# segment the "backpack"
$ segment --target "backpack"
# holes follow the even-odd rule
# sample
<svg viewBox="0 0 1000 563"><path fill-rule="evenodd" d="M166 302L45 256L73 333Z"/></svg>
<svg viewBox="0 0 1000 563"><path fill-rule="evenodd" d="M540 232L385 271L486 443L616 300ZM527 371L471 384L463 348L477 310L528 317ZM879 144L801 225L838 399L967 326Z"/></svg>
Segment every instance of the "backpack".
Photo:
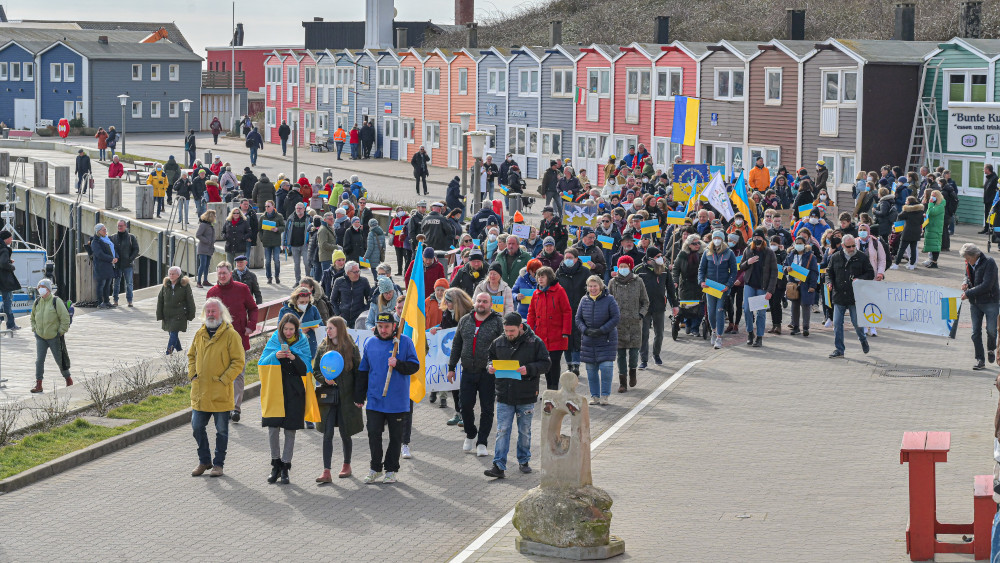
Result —
<svg viewBox="0 0 1000 563"><path fill-rule="evenodd" d="M245 144L246 148L253 148L254 146L254 141L250 139L247 137L245 141Z"/></svg>
<svg viewBox="0 0 1000 563"><path fill-rule="evenodd" d="M946 212L949 216L953 216L957 210L959 204L959 200L957 194L954 190L950 189L944 191L944 196L946 204Z"/></svg>
<svg viewBox="0 0 1000 563"><path fill-rule="evenodd" d="M56 302L58 301L62 302L66 308L69 315L70 321L70 325L72 325L75 312L75 308L72 303L68 304L64 302L57 296L53 292L52 299L52 306L54 310L58 310ZM36 306L41 298L37 298L33 307Z"/></svg>

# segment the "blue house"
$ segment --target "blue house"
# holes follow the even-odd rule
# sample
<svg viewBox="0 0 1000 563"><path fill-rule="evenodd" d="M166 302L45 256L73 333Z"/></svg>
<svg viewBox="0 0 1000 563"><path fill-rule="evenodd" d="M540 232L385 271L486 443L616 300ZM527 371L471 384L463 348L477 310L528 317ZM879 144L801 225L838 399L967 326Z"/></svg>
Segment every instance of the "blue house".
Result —
<svg viewBox="0 0 1000 563"><path fill-rule="evenodd" d="M334 104L334 111L332 123L334 132L339 125L349 133L356 122L360 127L360 120L357 114L357 104L356 60L355 55L350 51L345 49L339 51L327 52L334 58L334 75L335 95L331 95L331 100Z"/></svg>
<svg viewBox="0 0 1000 563"><path fill-rule="evenodd" d="M487 155L493 154L495 162L502 161L509 145L507 135L508 97L509 83L508 78L509 70L508 63L512 56L508 49L495 47L479 51L481 56L477 68L477 129L489 132L490 136L485 151Z"/></svg>
<svg viewBox="0 0 1000 563"><path fill-rule="evenodd" d="M399 57L392 51L368 51L368 55L374 59L375 65L376 100L374 105L377 118L377 133L376 156L397 160L405 159L405 151L399 151L400 137Z"/></svg>
<svg viewBox="0 0 1000 563"><path fill-rule="evenodd" d="M524 178L538 178L540 154L539 124L540 120L542 83L541 78L541 60L546 51L539 47L522 47L511 51L512 56L508 62L509 82L507 118L507 150L518 164Z"/></svg>
<svg viewBox="0 0 1000 563"><path fill-rule="evenodd" d="M353 53L356 77L356 94L355 99L356 115L355 119L359 126L368 121L373 120L376 112L377 85L376 78L375 59L367 50L354 50Z"/></svg>
<svg viewBox="0 0 1000 563"><path fill-rule="evenodd" d="M579 48L559 45L546 50L541 60L540 127L540 162L543 169L548 166L548 162L561 156L573 154L573 134L575 127L575 62L582 54Z"/></svg>
<svg viewBox="0 0 1000 563"><path fill-rule="evenodd" d="M316 110L320 120L326 125L325 130L327 139L332 141L333 134L336 130L338 125L335 119L335 115L338 109L335 81L336 75L336 57L328 51L318 51L313 54L316 60L317 75Z"/></svg>
<svg viewBox="0 0 1000 563"><path fill-rule="evenodd" d="M85 59L83 55L59 40L38 53L37 57L39 74L40 95L38 99L38 115L40 120L50 120L56 124L63 117L72 118L78 115L86 115L90 99L84 95L89 92L89 71L83 68ZM84 119L88 125L93 122Z"/></svg>
<svg viewBox="0 0 1000 563"><path fill-rule="evenodd" d="M38 52L48 46L48 42L30 41L11 41L0 47L0 120L8 126L18 129L33 129L37 122L37 83L35 63L35 57Z"/></svg>

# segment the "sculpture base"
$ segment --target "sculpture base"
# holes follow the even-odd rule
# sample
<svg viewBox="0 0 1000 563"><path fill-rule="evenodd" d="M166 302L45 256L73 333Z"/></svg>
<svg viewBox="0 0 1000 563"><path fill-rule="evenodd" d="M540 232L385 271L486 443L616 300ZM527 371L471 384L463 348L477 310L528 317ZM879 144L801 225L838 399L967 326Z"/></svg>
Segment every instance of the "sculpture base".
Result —
<svg viewBox="0 0 1000 563"><path fill-rule="evenodd" d="M574 560L601 560L610 558L624 553L625 549L624 540L612 535L608 545L589 547L558 547L531 541L520 537L515 538L515 546L519 553L526 555L534 555L560 558Z"/></svg>
<svg viewBox="0 0 1000 563"><path fill-rule="evenodd" d="M523 539L561 548L584 547L599 547L609 544L612 499L605 491L591 485L578 488L533 488L516 504L512 523Z"/></svg>

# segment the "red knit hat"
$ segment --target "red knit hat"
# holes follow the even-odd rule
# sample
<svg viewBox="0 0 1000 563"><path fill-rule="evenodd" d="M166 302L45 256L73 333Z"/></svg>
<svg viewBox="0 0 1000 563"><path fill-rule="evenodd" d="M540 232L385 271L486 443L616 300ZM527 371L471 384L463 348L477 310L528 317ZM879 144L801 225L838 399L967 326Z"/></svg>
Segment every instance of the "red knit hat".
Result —
<svg viewBox="0 0 1000 563"><path fill-rule="evenodd" d="M444 278L440 278L435 282L434 287L435 289L439 287L441 287L447 289L450 287L449 282Z"/></svg>
<svg viewBox="0 0 1000 563"><path fill-rule="evenodd" d="M634 261L632 257L626 255L621 257L620 257L616 266L620 267L624 265L630 268L630 269L634 267Z"/></svg>

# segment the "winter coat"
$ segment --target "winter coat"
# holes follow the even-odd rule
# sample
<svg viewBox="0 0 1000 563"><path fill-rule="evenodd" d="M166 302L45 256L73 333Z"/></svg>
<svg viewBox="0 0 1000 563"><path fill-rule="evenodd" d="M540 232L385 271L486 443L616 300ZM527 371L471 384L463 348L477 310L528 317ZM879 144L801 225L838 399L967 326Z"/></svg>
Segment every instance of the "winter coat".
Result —
<svg viewBox="0 0 1000 563"><path fill-rule="evenodd" d="M258 364L258 371L262 373L260 390L261 394L262 413L261 426L271 428L281 428L289 430L299 430L304 428L307 408L307 393L315 393L312 384L307 391L305 377L309 374L313 358L302 357L307 347L301 345L302 331L298 332L296 341L290 343L290 351L296 358L276 358L275 351L265 350ZM266 348L272 348L280 345L279 335L277 331L271 337ZM280 380L273 371L263 369L266 364L272 366L276 363L280 366Z"/></svg>
<svg viewBox="0 0 1000 563"><path fill-rule="evenodd" d="M296 190L292 189L286 193L280 207L276 204L276 209L286 217L287 217L294 213L296 205L299 203L303 203L308 210L308 200L304 199L301 193L301 190Z"/></svg>
<svg viewBox="0 0 1000 563"><path fill-rule="evenodd" d="M258 279L255 273L254 273L248 268L242 271L235 267L232 271L233 279L247 286L258 305L262 303L262 296Z"/></svg>
<svg viewBox="0 0 1000 563"><path fill-rule="evenodd" d="M798 264L810 271L804 282L799 283L800 299L801 303L805 305L813 305L816 301L818 289L820 282L819 263L810 245L806 245L801 255L801 260ZM795 258L799 255L793 251L789 253L784 262L786 284L793 281L798 282L798 280L790 277L787 272L791 270L790 266L797 263ZM811 293L809 289L815 289Z"/></svg>
<svg viewBox="0 0 1000 563"><path fill-rule="evenodd" d="M432 211L423 218L421 222L421 232L426 238L425 246L430 247L436 250L445 251L449 250L455 243L455 234L452 228L452 223L438 212Z"/></svg>
<svg viewBox="0 0 1000 563"><path fill-rule="evenodd" d="M511 289L512 297L517 293L516 302L516 311L523 319L527 318L530 303L529 298L522 295L522 290L533 290L537 289L537 282L531 275L527 273L526 269L522 269L521 274L517 279Z"/></svg>
<svg viewBox="0 0 1000 563"><path fill-rule="evenodd" d="M274 230L265 229L262 227L260 233L260 241L263 247L267 248L280 247L282 244L282 234L285 229L285 218L279 213L275 210L271 214L265 213L260 217L262 226L264 221L271 221L275 223ZM227 221L224 225L224 235L227 227L231 227L231 222Z"/></svg>
<svg viewBox="0 0 1000 563"><path fill-rule="evenodd" d="M874 209L874 218L876 222L878 235L884 238L888 237L893 231L893 224L897 219L897 215L894 198L891 193L880 198Z"/></svg>
<svg viewBox="0 0 1000 563"><path fill-rule="evenodd" d="M580 362L591 364L613 361L617 358L618 338L618 327L620 319L620 310L615 298L610 295L607 290L602 290L601 294L595 299L587 295L581 299L575 315L575 325L582 335L582 345L580 351ZM591 337L586 334L587 329L595 329L600 333Z"/></svg>
<svg viewBox="0 0 1000 563"><path fill-rule="evenodd" d="M165 197L167 188L169 184L166 174L162 171L153 170L149 175L147 181L147 185L153 186L153 193L154 197Z"/></svg>
<svg viewBox="0 0 1000 563"><path fill-rule="evenodd" d="M318 229L316 238L318 247L318 258L320 262L330 262L332 259L332 254L337 248L337 239L334 230L324 223Z"/></svg>
<svg viewBox="0 0 1000 563"><path fill-rule="evenodd" d="M283 122L278 128L278 134L279 138L283 140L287 140L290 136L291 132L290 126Z"/></svg>
<svg viewBox="0 0 1000 563"><path fill-rule="evenodd" d="M207 329L203 324L196 333L188 351L188 377L191 381L191 409L203 412L225 412L234 410L234 396L233 381L243 372L245 365L245 348L241 344L240 333L231 323L223 322L213 336L209 336Z"/></svg>
<svg viewBox="0 0 1000 563"><path fill-rule="evenodd" d="M794 217L798 219L805 219L808 215L808 213L800 214L798 210L800 206L811 204L813 203L813 191L802 190L798 192L792 205L792 212Z"/></svg>
<svg viewBox="0 0 1000 563"><path fill-rule="evenodd" d="M411 159L411 165L413 169L413 174L415 178L427 177L428 173L428 169L427 164L430 160L430 156L424 153L417 151Z"/></svg>
<svg viewBox="0 0 1000 563"><path fill-rule="evenodd" d="M463 205L463 197L461 194L461 186L459 178L457 176L451 180L447 188L445 202L449 210L450 209L460 209Z"/></svg>
<svg viewBox="0 0 1000 563"><path fill-rule="evenodd" d="M276 193L275 186L263 176L255 185L250 198L256 207L261 210L265 209L265 205L268 200L272 201L276 201Z"/></svg>
<svg viewBox="0 0 1000 563"><path fill-rule="evenodd" d="M845 306L855 305L853 286L853 280L871 280L875 278L875 273L867 256L861 252L856 252L849 260L842 248L833 254L826 269L826 282L832 285L831 297L833 304Z"/></svg>
<svg viewBox="0 0 1000 563"><path fill-rule="evenodd" d="M750 188L762 193L767 191L770 185L770 177L769 170L765 167L752 166L749 171L747 182Z"/></svg>
<svg viewBox="0 0 1000 563"><path fill-rule="evenodd" d="M501 279L498 283L498 288L494 290L490 286L488 276L476 287L471 295L474 296L482 292L489 294L493 298L502 298L503 302L503 315L514 311L514 306L511 289L506 282ZM492 310L496 311L496 307Z"/></svg>
<svg viewBox="0 0 1000 563"><path fill-rule="evenodd" d="M527 263L532 257L529 253L518 247L518 252L508 267L507 253L505 249L504 252L498 252L493 262L500 265L501 271L501 277L508 286L512 287L517 281L522 269L526 267Z"/></svg>
<svg viewBox="0 0 1000 563"><path fill-rule="evenodd" d="M115 254L118 259L114 266L117 271L123 271L127 268L133 267L134 261L138 258L140 250L138 242L135 236L126 231L125 233L116 232L109 237L115 248Z"/></svg>
<svg viewBox="0 0 1000 563"><path fill-rule="evenodd" d="M565 176L561 176L554 186L557 193L567 192L576 197L583 189L578 178L574 176L570 178L566 178Z"/></svg>
<svg viewBox="0 0 1000 563"><path fill-rule="evenodd" d="M595 275L602 276L607 267L602 247L596 243L588 248L582 241L573 244L573 248L579 251L579 257L591 256L590 268L590 272Z"/></svg>
<svg viewBox="0 0 1000 563"><path fill-rule="evenodd" d="M968 285L965 294L971 304L982 305L1000 303L1000 285L998 285L998 270L995 261L985 254L980 254L979 259L971 266L966 263L964 283Z"/></svg>
<svg viewBox="0 0 1000 563"><path fill-rule="evenodd" d="M349 340L351 347L350 369L345 369L334 381L339 390L341 399L339 405L336 409L338 418L336 424L342 434L346 436L352 436L361 432L364 428L363 410L354 404L353 398L354 386L361 360L360 353L352 339ZM328 339L324 338L319 344L313 363L313 374L318 386L317 395L327 384L320 367L322 358L331 348ZM322 432L325 425L325 419L334 409L328 404L319 403L319 408L324 424L316 425L318 431Z"/></svg>
<svg viewBox="0 0 1000 563"><path fill-rule="evenodd" d="M473 270L470 264L467 263L460 268L451 283L451 287L461 288L469 297L474 296L475 288L488 276L488 268L485 264L478 270Z"/></svg>
<svg viewBox="0 0 1000 563"><path fill-rule="evenodd" d="M162 330L168 332L186 332L187 324L194 320L197 311L191 286L187 277L180 276L176 284L171 284L169 277L165 278L157 299L156 320L161 321Z"/></svg>
<svg viewBox="0 0 1000 563"><path fill-rule="evenodd" d="M556 273L558 283L562 286L566 293L574 315L576 315L579 304L583 297L587 294L586 281L591 274L590 270L584 266L578 259L573 266L560 265Z"/></svg>
<svg viewBox="0 0 1000 563"><path fill-rule="evenodd" d="M65 334L70 326L70 317L65 302L52 294L47 298L37 298L33 304L30 315L30 323L32 332L40 338L48 340Z"/></svg>
<svg viewBox="0 0 1000 563"><path fill-rule="evenodd" d="M817 171L817 175L815 183L815 190L817 193L821 190L827 188L828 179L829 175L829 170L827 167L823 167L823 168Z"/></svg>
<svg viewBox="0 0 1000 563"><path fill-rule="evenodd" d="M389 225L389 231L392 235L392 245L398 249L402 249L404 244L404 236L402 230L397 234L395 228L398 226L403 226L409 217L405 214L401 217L393 217Z"/></svg>
<svg viewBox="0 0 1000 563"><path fill-rule="evenodd" d="M15 274L15 267L12 261L12 248L0 239L0 291L16 291L21 289L21 285Z"/></svg>
<svg viewBox="0 0 1000 563"><path fill-rule="evenodd" d="M924 206L920 203L912 205L904 205L901 212L895 217L896 221L904 221L904 226L900 240L904 242L919 241L921 236L922 226L924 215Z"/></svg>
<svg viewBox="0 0 1000 563"><path fill-rule="evenodd" d="M124 165L120 162L113 162L113 160L109 166L108 173L108 178L120 178L124 177Z"/></svg>
<svg viewBox="0 0 1000 563"><path fill-rule="evenodd" d="M735 255L729 248L724 248L721 255L710 250L705 251L702 255L699 267L698 280L699 285L706 282L707 279L724 285L728 290L736 280L738 273L737 263Z"/></svg>
<svg viewBox="0 0 1000 563"><path fill-rule="evenodd" d="M366 254L366 242L364 238L364 232L360 229L354 229L353 227L346 229L343 240L343 250L348 260L358 260Z"/></svg>
<svg viewBox="0 0 1000 563"><path fill-rule="evenodd" d="M330 300L333 308L333 314L344 318L349 328L353 327L359 315L368 308L372 291L370 283L365 276L360 276L357 282L352 282L346 275L337 279L333 284Z"/></svg>
<svg viewBox="0 0 1000 563"><path fill-rule="evenodd" d="M673 282L676 286L678 299L682 301L696 301L701 299L702 291L698 277L698 273L701 261L701 257L699 253L695 253L695 257L692 263L691 250L682 250L676 257L672 266L672 276Z"/></svg>
<svg viewBox="0 0 1000 563"><path fill-rule="evenodd" d="M490 356L490 345L496 338L504 336L502 316L494 311L489 314L480 324L478 331L476 330L475 313L471 312L460 319L453 341L448 366L450 371L454 371L461 361L463 373L472 372L476 373L485 372Z"/></svg>
<svg viewBox="0 0 1000 563"><path fill-rule="evenodd" d="M307 365L311 365L313 356L315 358L317 347L317 338L316 334L317 330L323 330L325 334L324 323L316 306L310 303L304 312L291 304L291 298L281 308L278 315L278 319L282 318L287 314L292 314L298 318L301 324L309 323L318 321L320 324L316 330L301 330L309 342L310 353L310 357L307 361Z"/></svg>
<svg viewBox="0 0 1000 563"><path fill-rule="evenodd" d="M424 294L419 297L425 300L429 295L433 294L434 285L438 279L446 279L444 264L436 260L431 266L424 266ZM404 286L408 286L413 268L417 261L423 259L415 256L411 262L404 275Z"/></svg>
<svg viewBox="0 0 1000 563"><path fill-rule="evenodd" d="M232 326L242 338L244 350L250 350L249 337L245 332L248 328L252 330L256 329L258 318L258 307L249 289L245 284L232 280L227 284L218 283L208 290L207 297L215 297L221 300L233 318Z"/></svg>
<svg viewBox="0 0 1000 563"><path fill-rule="evenodd" d="M375 336L366 341L354 391L354 399L356 403L367 402L366 407L368 411L387 413L407 413L411 411L410 388L411 376L421 368L412 340L403 334L398 337L398 350L396 356L397 365L390 370L387 363L395 347L393 338L384 339L376 332Z"/></svg>
<svg viewBox="0 0 1000 563"><path fill-rule="evenodd" d="M377 315L385 312L394 314L397 301L400 296L405 295L401 290L393 288L392 296L387 300L383 299L381 293L376 289L370 299L370 305L366 320L366 327L370 330L376 328ZM433 295L427 300L433 300Z"/></svg>
<svg viewBox="0 0 1000 563"><path fill-rule="evenodd" d="M928 225L924 230L924 237L923 252L941 252L946 204L943 202L933 202L929 204L927 212Z"/></svg>
<svg viewBox="0 0 1000 563"><path fill-rule="evenodd" d="M489 345L489 359L494 360L515 360L526 369L526 374L520 376L520 379L506 378L495 378L496 402L508 405L523 405L536 403L538 396L540 377L547 372L551 363L548 351L539 337L527 326L522 323L523 333L511 342L503 333Z"/></svg>
<svg viewBox="0 0 1000 563"><path fill-rule="evenodd" d="M565 291L560 284L556 283L551 286L538 290L533 294L526 319L528 324L543 342L549 351L567 350L572 329L573 321L573 311Z"/></svg>
<svg viewBox="0 0 1000 563"><path fill-rule="evenodd" d="M665 312L668 301L673 306L677 305L677 301L673 285L671 282L670 272L667 270L657 273L652 266L646 264L642 264L634 269L634 275L643 281L649 303L648 314L658 313L659 314Z"/></svg>
<svg viewBox="0 0 1000 563"><path fill-rule="evenodd" d="M197 240L197 254L202 255L213 255L215 251L215 246L216 238L213 223L202 220L201 219L195 236Z"/></svg>
<svg viewBox="0 0 1000 563"><path fill-rule="evenodd" d="M564 256L557 250L553 250L552 254L546 254L544 250L535 255L535 256L543 265L548 267L555 271L561 266Z"/></svg>
<svg viewBox="0 0 1000 563"><path fill-rule="evenodd" d="M240 179L240 188L242 195L245 199L253 199L253 191L259 180L252 172L250 173L245 173Z"/></svg>
<svg viewBox="0 0 1000 563"><path fill-rule="evenodd" d="M376 226L368 231L368 233L366 249L364 255L365 260L374 267L381 262L381 258L385 251L386 238L385 233L380 226Z"/></svg>
<svg viewBox="0 0 1000 563"><path fill-rule="evenodd" d="M762 246L759 250L755 249L753 245L749 245L745 251L742 259L737 266L739 270L745 272L744 277L744 285L750 286L754 268L760 268L760 272L759 287L754 287L754 289L762 290L766 293L773 293L777 282L777 263L775 253L766 245ZM758 261L752 264L748 261L755 256L758 256Z"/></svg>
<svg viewBox="0 0 1000 563"><path fill-rule="evenodd" d="M107 141L108 135L105 131L101 130L95 134L95 138L97 138L97 147L99 150L103 150L107 149Z"/></svg>
<svg viewBox="0 0 1000 563"><path fill-rule="evenodd" d="M96 280L114 279L115 275L114 266L111 262L115 257L111 246L99 237L96 236L91 238L91 246Z"/></svg>
<svg viewBox="0 0 1000 563"><path fill-rule="evenodd" d="M539 229L539 237L543 238L550 236L555 240L555 247L558 252L564 252L568 241L568 232L565 225L562 224L559 217L554 217L551 221L542 220Z"/></svg>
<svg viewBox="0 0 1000 563"><path fill-rule="evenodd" d="M618 348L639 348L641 343L641 333L642 319L647 313L649 309L649 300L644 283L630 272L628 276L618 275L612 278L608 286L608 291L615 299L619 307L620 321L618 325Z"/></svg>
<svg viewBox="0 0 1000 563"><path fill-rule="evenodd" d="M251 229L248 221L240 217L235 225L227 218L223 224L223 238L225 242L225 250L227 253L234 252L245 252L247 244L251 239Z"/></svg>
<svg viewBox="0 0 1000 563"><path fill-rule="evenodd" d="M865 241L857 237L856 241L858 250L866 253L869 257L872 266L876 275L885 273L887 261L891 262L891 258L887 256L888 250L888 246L878 238L870 235Z"/></svg>

